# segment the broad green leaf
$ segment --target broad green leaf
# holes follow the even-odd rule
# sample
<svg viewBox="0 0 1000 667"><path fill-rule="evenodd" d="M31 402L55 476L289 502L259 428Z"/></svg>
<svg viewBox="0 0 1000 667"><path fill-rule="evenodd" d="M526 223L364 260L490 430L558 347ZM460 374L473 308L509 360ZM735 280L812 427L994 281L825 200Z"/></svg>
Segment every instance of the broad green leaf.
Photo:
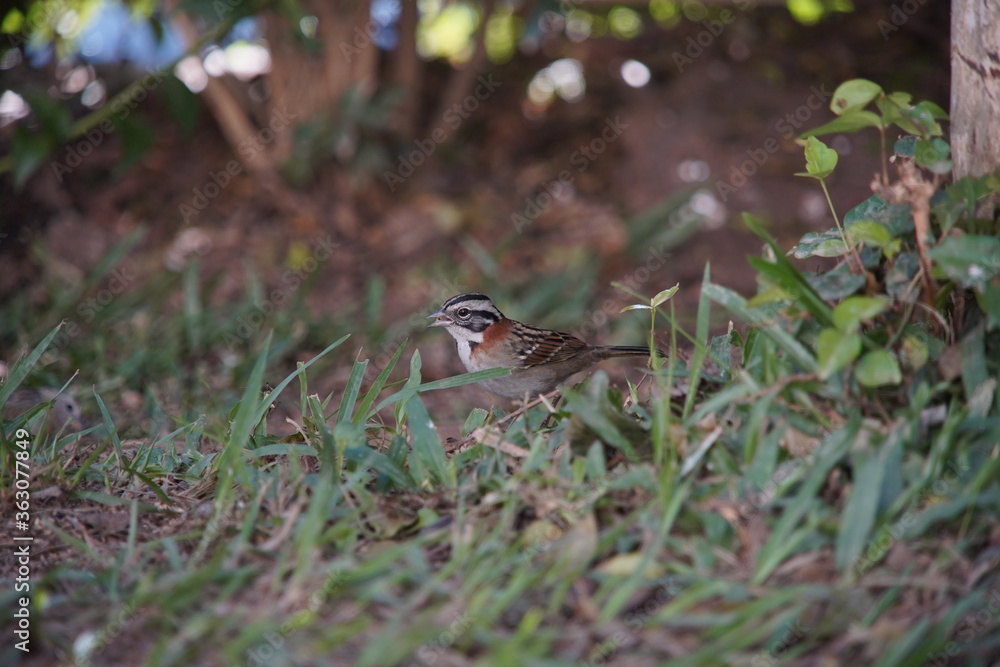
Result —
<svg viewBox="0 0 1000 667"><path fill-rule="evenodd" d="M817 354L819 367L818 372L821 378L826 379L844 368L857 358L861 351L862 343L860 335L853 333L848 334L832 328L822 330L817 338Z"/></svg>
<svg viewBox="0 0 1000 667"><path fill-rule="evenodd" d="M803 139L813 136L818 136L836 133L851 133L869 127L880 127L882 123L881 118L875 113L861 109L852 109L825 124L802 133L798 138Z"/></svg>
<svg viewBox="0 0 1000 667"><path fill-rule="evenodd" d="M679 289L679 283L674 286L659 293L651 299L651 306L655 308L670 299Z"/></svg>
<svg viewBox="0 0 1000 667"><path fill-rule="evenodd" d="M828 147L816 137L811 136L806 139L805 155L807 172L795 174L818 179L823 179L830 175L837 165L838 155L835 150Z"/></svg>
<svg viewBox="0 0 1000 667"><path fill-rule="evenodd" d="M919 255L914 251L900 253L886 270L885 277L886 291L891 298L904 298L907 292L911 290L913 279L920 267Z"/></svg>
<svg viewBox="0 0 1000 667"><path fill-rule="evenodd" d="M839 257L847 254L848 250L839 232L834 229L823 232L810 232L804 235L799 242L790 252L795 258L800 259L816 256L825 257Z"/></svg>
<svg viewBox="0 0 1000 667"><path fill-rule="evenodd" d="M830 104L830 108L836 115L840 116L851 110L862 107L868 104L883 92L881 86L869 80L859 78L844 82L836 89Z"/></svg>
<svg viewBox="0 0 1000 667"><path fill-rule="evenodd" d="M418 396L413 396L406 402L407 422L413 437L413 452L410 460L417 463L424 472L434 483L452 487L456 485L456 476L454 466L449 463L436 430L422 401ZM426 481L421 478L420 482Z"/></svg>
<svg viewBox="0 0 1000 667"><path fill-rule="evenodd" d="M959 179L945 188L944 192L939 192L932 201L933 214L937 217L942 233L942 238L961 218L971 220L976 218L976 210L981 200L993 192L1000 191L1000 187L990 185L987 179L967 176Z"/></svg>
<svg viewBox="0 0 1000 667"><path fill-rule="evenodd" d="M962 286L981 290L1000 273L1000 238L988 235L949 235L939 246L930 249L929 254L935 265L947 277Z"/></svg>
<svg viewBox="0 0 1000 667"><path fill-rule="evenodd" d="M885 310L887 304L882 298L862 296L853 296L844 300L834 308L833 315L834 324L842 331L849 333L857 331L862 321L872 319Z"/></svg>
<svg viewBox="0 0 1000 667"><path fill-rule="evenodd" d="M929 349L922 338L911 334L907 334L902 338L901 343L900 354L903 362L912 369L918 370L924 366L929 358Z"/></svg>
<svg viewBox="0 0 1000 667"><path fill-rule="evenodd" d="M862 386L873 387L884 385L898 385L902 380L901 370L897 359L891 351L882 349L869 352L862 357L855 368L855 377Z"/></svg>
<svg viewBox="0 0 1000 667"><path fill-rule="evenodd" d="M890 204L877 195L873 195L850 210L845 214L843 224L846 229L856 222L862 220L872 220L885 224L893 237L900 236L913 230L913 225L910 206L902 204Z"/></svg>
<svg viewBox="0 0 1000 667"><path fill-rule="evenodd" d="M926 139L939 136L943 133L940 124L936 121L934 113L922 104L912 106L905 106L901 107L902 117L895 122L907 131Z"/></svg>
<svg viewBox="0 0 1000 667"><path fill-rule="evenodd" d="M937 120L949 120L949 116L947 112L943 110L940 106L930 101L923 101L916 105L916 106L924 110Z"/></svg>
<svg viewBox="0 0 1000 667"><path fill-rule="evenodd" d="M916 145L918 137L911 135L900 137L894 144L893 151L898 156L902 157L913 158Z"/></svg>
<svg viewBox="0 0 1000 667"><path fill-rule="evenodd" d="M461 433L463 437L467 436L474 431L484 425L490 413L482 408L474 408L468 416L462 428Z"/></svg>
<svg viewBox="0 0 1000 667"><path fill-rule="evenodd" d="M947 174L952 170L953 164L949 158L951 149L949 144L938 136L930 139L918 139L914 151L914 158L918 165L925 167L934 173Z"/></svg>
<svg viewBox="0 0 1000 667"><path fill-rule="evenodd" d="M852 272L850 266L846 263L840 263L834 269L811 276L807 276L808 282L821 298L828 301L838 301L853 294L865 286L866 282L864 275Z"/></svg>
<svg viewBox="0 0 1000 667"><path fill-rule="evenodd" d="M707 296L750 324L756 325L760 334L768 337L807 371L815 371L817 367L816 361L811 352L790 334L775 322L774 317L762 309L753 309L748 307L745 298L730 289L715 284L703 285L703 291Z"/></svg>
<svg viewBox="0 0 1000 667"><path fill-rule="evenodd" d="M892 240L892 236L888 228L882 223L872 220L860 220L845 228L846 233L852 242L863 243L881 248L887 245Z"/></svg>
<svg viewBox="0 0 1000 667"><path fill-rule="evenodd" d="M982 291L976 293L978 303L988 318L988 330L994 330L1000 327L1000 285L990 283Z"/></svg>

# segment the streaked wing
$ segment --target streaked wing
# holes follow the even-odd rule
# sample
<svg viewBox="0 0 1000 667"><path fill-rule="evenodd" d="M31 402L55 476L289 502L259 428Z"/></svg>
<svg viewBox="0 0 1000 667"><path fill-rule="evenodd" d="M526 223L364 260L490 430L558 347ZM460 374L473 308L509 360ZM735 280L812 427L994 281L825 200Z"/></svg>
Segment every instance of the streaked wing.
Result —
<svg viewBox="0 0 1000 667"><path fill-rule="evenodd" d="M542 330L523 325L524 348L517 350L517 356L524 361L524 366L531 366L546 363L553 363L567 360L590 348L587 343L567 333Z"/></svg>

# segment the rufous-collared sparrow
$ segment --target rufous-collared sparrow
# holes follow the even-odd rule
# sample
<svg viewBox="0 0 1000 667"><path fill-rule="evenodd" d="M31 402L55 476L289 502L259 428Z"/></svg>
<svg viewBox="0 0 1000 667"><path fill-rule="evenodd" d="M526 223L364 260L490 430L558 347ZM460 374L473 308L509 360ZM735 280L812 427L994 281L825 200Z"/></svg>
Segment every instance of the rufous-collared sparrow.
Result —
<svg viewBox="0 0 1000 667"><path fill-rule="evenodd" d="M438 311L428 316L436 320L429 326L444 327L456 341L460 358L468 372L503 367L512 367L510 375L481 382L485 388L500 396L519 399L549 392L578 372L584 371L600 361L615 357L650 357L650 348L638 346L597 346L589 344L567 333L533 327L505 317L486 296L480 293L466 293L449 298Z"/></svg>

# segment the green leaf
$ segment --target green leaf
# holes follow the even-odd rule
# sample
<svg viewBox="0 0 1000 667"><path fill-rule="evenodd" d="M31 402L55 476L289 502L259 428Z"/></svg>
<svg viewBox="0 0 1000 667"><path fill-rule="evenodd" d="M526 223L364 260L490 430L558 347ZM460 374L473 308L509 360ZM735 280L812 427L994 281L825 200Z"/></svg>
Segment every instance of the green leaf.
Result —
<svg viewBox="0 0 1000 667"><path fill-rule="evenodd" d="M814 454L814 461L810 465L807 476L797 488L797 494L783 505L781 515L774 525L769 538L757 555L755 572L752 579L752 584L761 584L790 555L806 535L795 535L802 522L811 527L819 521L814 516L823 504L817 499L821 488L826 484L829 471L840 461L856 439L860 424L860 414L855 412L841 428L828 434Z"/></svg>
<svg viewBox="0 0 1000 667"><path fill-rule="evenodd" d="M366 418L370 418L385 408L398 402L405 400L414 395L428 391L454 388L490 379L507 376L512 370L508 367L502 367L467 373L423 384L416 384L412 386L407 386L380 402L374 409L370 410Z"/></svg>
<svg viewBox="0 0 1000 667"><path fill-rule="evenodd" d="M938 136L930 139L918 139L914 151L914 158L918 165L922 166L937 174L947 174L952 170L953 164L949 159L951 149L949 144Z"/></svg>
<svg viewBox="0 0 1000 667"><path fill-rule="evenodd" d="M882 299L877 297L857 296L851 296L840 303L833 309L833 317L834 323L842 332L853 333L858 330L862 321L872 319L885 310L887 303Z"/></svg>
<svg viewBox="0 0 1000 667"><path fill-rule="evenodd" d="M869 127L881 127L882 121L878 115L872 112L860 109L853 109L825 124L802 133L798 138L803 139L810 137L838 133L851 133Z"/></svg>
<svg viewBox="0 0 1000 667"><path fill-rule="evenodd" d="M163 77L161 83L164 93L162 97L172 117L181 128L187 137L193 136L199 119L200 111L199 97L174 75Z"/></svg>
<svg viewBox="0 0 1000 667"><path fill-rule="evenodd" d="M935 266L949 278L964 287L970 287L981 291L995 277L1000 273L1000 237L985 235L950 235L940 244L929 251L930 258L935 262Z"/></svg>
<svg viewBox="0 0 1000 667"><path fill-rule="evenodd" d="M339 425L351 420L368 364L368 360L362 361L355 361L346 386L342 395L341 403L337 417L337 424Z"/></svg>
<svg viewBox="0 0 1000 667"><path fill-rule="evenodd" d="M903 298L911 288L911 283L920 267L919 255L914 251L900 253L888 268L885 275L886 291L891 298Z"/></svg>
<svg viewBox="0 0 1000 667"><path fill-rule="evenodd" d="M413 439L413 452L410 460L417 463L419 468L423 470L423 477L429 477L431 481L451 487L456 486L456 475L453 464L450 466L436 430L423 403L418 396L414 396L406 402L407 420Z"/></svg>
<svg viewBox="0 0 1000 667"><path fill-rule="evenodd" d="M817 339L818 372L821 378L826 379L835 373L843 369L857 358L861 351L862 343L860 335L852 333L847 334L836 329L829 328L821 331Z"/></svg>
<svg viewBox="0 0 1000 667"><path fill-rule="evenodd" d="M900 236L913 230L913 225L910 206L902 204L890 204L876 195L873 195L847 212L844 217L844 227L847 228L858 221L874 221L885 224L893 237Z"/></svg>
<svg viewBox="0 0 1000 667"><path fill-rule="evenodd" d="M151 149L155 141L155 136L152 126L138 115L134 114L117 121L121 138L122 154L114 169L120 176L142 159L145 154Z"/></svg>
<svg viewBox="0 0 1000 667"><path fill-rule="evenodd" d="M754 309L747 306L746 299L732 290L715 284L703 285L703 291L707 296L750 324L757 326L756 331L772 340L801 366L808 372L817 370L816 361L810 351L777 323L772 315L762 309Z"/></svg>
<svg viewBox="0 0 1000 667"><path fill-rule="evenodd" d="M911 135L900 137L894 144L893 151L897 156L911 158L913 157L918 137Z"/></svg>
<svg viewBox="0 0 1000 667"><path fill-rule="evenodd" d="M481 408L474 408L468 416L462 428L461 433L462 437L468 436L471 433L485 424L487 419L489 416L489 412Z"/></svg>
<svg viewBox="0 0 1000 667"><path fill-rule="evenodd" d="M902 380L901 370L897 359L891 351L881 349L869 352L862 357L855 369L855 377L862 386L869 387L875 387L883 385L898 385Z"/></svg>
<svg viewBox="0 0 1000 667"><path fill-rule="evenodd" d="M773 280L788 292L824 325L828 325L832 323L830 308L811 285L807 279L784 254L776 242L751 215L744 214L744 220L748 227L763 240L771 248L774 258L773 262L768 262L762 259L751 258L751 263L762 273Z"/></svg>
<svg viewBox="0 0 1000 667"><path fill-rule="evenodd" d="M810 232L805 234L794 248L790 251L793 256L799 259L816 256L823 257L839 257L847 254L848 250L839 232L834 229L823 232Z"/></svg>
<svg viewBox="0 0 1000 667"><path fill-rule="evenodd" d="M872 220L860 220L845 228L846 233L852 242L857 243L862 243L876 247L883 248L892 240L892 236L887 226L879 222Z"/></svg>
<svg viewBox="0 0 1000 667"><path fill-rule="evenodd" d="M662 291L653 297L651 301L651 306L655 308L670 299L679 289L679 283L668 289Z"/></svg>
<svg viewBox="0 0 1000 667"><path fill-rule="evenodd" d="M22 187L30 177L48 157L54 146L53 142L46 136L30 132L19 125L14 130L11 142L11 155L15 185L18 188ZM63 172L59 172L60 180Z"/></svg>
<svg viewBox="0 0 1000 667"><path fill-rule="evenodd" d="M830 108L836 115L840 116L851 110L865 106L881 94L884 90L877 84L867 79L859 78L844 82L836 89L830 104Z"/></svg>
<svg viewBox="0 0 1000 667"><path fill-rule="evenodd" d="M795 174L818 179L823 179L830 175L837 165L838 157L836 151L828 147L816 137L811 136L806 139L805 155L807 172Z"/></svg>
<svg viewBox="0 0 1000 667"><path fill-rule="evenodd" d="M889 466L899 457L895 456L899 451L901 438L898 431L894 430L889 436L890 442L882 442L872 451L859 455L864 461L855 463L856 477L853 488L842 513L836 547L836 561L838 569L846 571L859 560L869 541L869 537L879 511Z"/></svg>
<svg viewBox="0 0 1000 667"><path fill-rule="evenodd" d="M988 330L994 330L1000 327L1000 285L990 283L981 292L977 293L977 300L984 313L988 316Z"/></svg>
<svg viewBox="0 0 1000 667"><path fill-rule="evenodd" d="M828 301L838 301L853 294L866 285L866 280L863 274L852 272L850 266L846 263L840 263L831 270L811 276L807 276L808 282L821 298Z"/></svg>
<svg viewBox="0 0 1000 667"><path fill-rule="evenodd" d="M357 409L354 418L354 422L358 424L363 423L370 417L370 411L372 406L385 386L389 376L399 359L407 343L405 339L397 348L393 355L382 369L369 389L361 403Z"/></svg>
<svg viewBox="0 0 1000 667"><path fill-rule="evenodd" d="M930 356L930 351L923 338L912 334L907 334L901 339L900 348L900 354L903 362L912 369L918 370L926 364Z"/></svg>
<svg viewBox="0 0 1000 667"><path fill-rule="evenodd" d="M15 389L23 382L64 324L60 323L53 328L35 347L27 357L16 360L8 370L8 374L4 382L0 384L0 406L5 405L8 399Z"/></svg>

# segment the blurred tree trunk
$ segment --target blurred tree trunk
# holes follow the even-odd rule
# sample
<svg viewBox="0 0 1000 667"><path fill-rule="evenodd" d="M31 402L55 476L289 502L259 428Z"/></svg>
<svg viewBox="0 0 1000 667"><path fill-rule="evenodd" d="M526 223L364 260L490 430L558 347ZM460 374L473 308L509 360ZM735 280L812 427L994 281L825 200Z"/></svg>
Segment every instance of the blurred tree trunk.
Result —
<svg viewBox="0 0 1000 667"><path fill-rule="evenodd" d="M319 116L336 114L340 97L356 86L366 98L375 90L378 49L370 39L374 31L370 16L370 0L301 0L295 5L306 16L314 16L318 21L314 40L304 40L300 26L291 21L286 5L280 4L264 13L272 64L269 80L271 84L270 119L281 113L292 117L294 128ZM271 153L278 164L287 161L292 155L293 131L276 133Z"/></svg>
<svg viewBox="0 0 1000 667"><path fill-rule="evenodd" d="M955 178L980 175L1000 169L1000 0L954 0L952 4L952 36L951 63L952 78L951 101L952 145L955 164Z"/></svg>

